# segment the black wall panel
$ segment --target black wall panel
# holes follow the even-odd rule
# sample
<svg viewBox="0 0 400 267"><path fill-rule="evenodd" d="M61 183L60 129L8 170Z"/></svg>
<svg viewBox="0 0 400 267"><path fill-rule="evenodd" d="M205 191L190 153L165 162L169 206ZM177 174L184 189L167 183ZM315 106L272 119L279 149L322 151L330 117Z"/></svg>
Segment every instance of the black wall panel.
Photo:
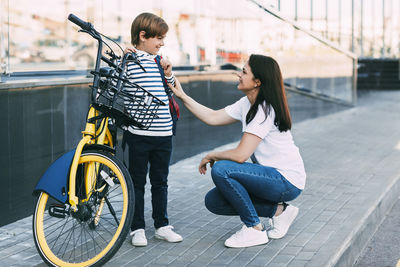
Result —
<svg viewBox="0 0 400 267"><path fill-rule="evenodd" d="M3 142L0 151L0 212L0 226L16 221L33 213L35 198L31 195L35 185L49 165L58 157L67 151L75 147L81 138L89 103L89 90L87 85L69 85L67 86L54 86L39 88L0 90L0 120L1 124L0 133L0 138ZM198 120L178 101L181 108L181 117L178 123L177 135L174 139L174 145L171 163L237 140L241 137L241 127L240 123L227 126L214 127L208 126ZM243 94L237 90L237 78L231 73L214 75L179 76L186 92L199 102L215 109L219 109L238 100ZM344 107L328 102L288 92L288 97L294 122L343 109Z"/></svg>

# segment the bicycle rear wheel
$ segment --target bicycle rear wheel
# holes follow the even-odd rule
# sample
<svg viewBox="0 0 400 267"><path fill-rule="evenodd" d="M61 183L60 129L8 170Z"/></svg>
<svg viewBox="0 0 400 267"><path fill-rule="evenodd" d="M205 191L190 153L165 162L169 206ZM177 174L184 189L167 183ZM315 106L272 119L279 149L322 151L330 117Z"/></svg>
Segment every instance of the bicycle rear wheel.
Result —
<svg viewBox="0 0 400 267"><path fill-rule="evenodd" d="M69 204L59 203L43 192L39 195L33 218L33 232L36 247L43 260L50 266L98 266L103 264L115 254L122 244L129 230L134 210L134 196L133 183L127 170L117 158L107 153L99 151L84 151L80 157L77 172L76 193L79 199L78 212L73 212ZM86 200L85 179L88 168L94 168L94 181L90 188L90 198Z"/></svg>

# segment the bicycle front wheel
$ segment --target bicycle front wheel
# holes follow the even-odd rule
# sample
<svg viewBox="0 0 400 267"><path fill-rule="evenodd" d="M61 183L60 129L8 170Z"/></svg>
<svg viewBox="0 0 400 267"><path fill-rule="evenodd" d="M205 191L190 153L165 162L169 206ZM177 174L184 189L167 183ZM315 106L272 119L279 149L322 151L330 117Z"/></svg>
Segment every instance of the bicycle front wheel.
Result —
<svg viewBox="0 0 400 267"><path fill-rule="evenodd" d="M79 199L78 211L72 211L71 205L57 202L44 192L39 195L33 218L33 232L36 247L43 260L50 266L98 266L103 264L115 254L122 244L129 230L134 210L134 196L133 183L127 170L117 158L107 153L99 151L84 151L80 158L76 178L76 192ZM92 184L88 187L86 182L88 173L92 175Z"/></svg>

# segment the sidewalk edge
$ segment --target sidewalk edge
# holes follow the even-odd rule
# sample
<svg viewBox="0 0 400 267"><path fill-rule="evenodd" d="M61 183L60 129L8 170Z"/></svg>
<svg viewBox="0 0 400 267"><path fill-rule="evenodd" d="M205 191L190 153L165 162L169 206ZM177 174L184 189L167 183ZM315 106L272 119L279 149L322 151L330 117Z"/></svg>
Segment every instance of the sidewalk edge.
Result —
<svg viewBox="0 0 400 267"><path fill-rule="evenodd" d="M353 235L350 235L337 253L332 257L329 266L353 266L356 262L365 247L384 219L386 214L390 211L398 198L400 194L400 173L397 176L383 193L380 198L376 201L374 205L370 207L367 213L360 222L358 228L353 231Z"/></svg>

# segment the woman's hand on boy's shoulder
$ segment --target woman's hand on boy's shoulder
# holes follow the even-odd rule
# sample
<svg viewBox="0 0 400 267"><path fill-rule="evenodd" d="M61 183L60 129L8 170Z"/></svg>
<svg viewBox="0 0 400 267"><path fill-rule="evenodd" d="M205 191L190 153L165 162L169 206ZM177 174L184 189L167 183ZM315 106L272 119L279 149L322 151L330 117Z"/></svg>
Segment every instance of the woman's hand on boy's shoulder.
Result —
<svg viewBox="0 0 400 267"><path fill-rule="evenodd" d="M170 77L172 74L172 65L170 61L164 58L162 58L161 57L160 64L164 71L164 73L166 77Z"/></svg>

